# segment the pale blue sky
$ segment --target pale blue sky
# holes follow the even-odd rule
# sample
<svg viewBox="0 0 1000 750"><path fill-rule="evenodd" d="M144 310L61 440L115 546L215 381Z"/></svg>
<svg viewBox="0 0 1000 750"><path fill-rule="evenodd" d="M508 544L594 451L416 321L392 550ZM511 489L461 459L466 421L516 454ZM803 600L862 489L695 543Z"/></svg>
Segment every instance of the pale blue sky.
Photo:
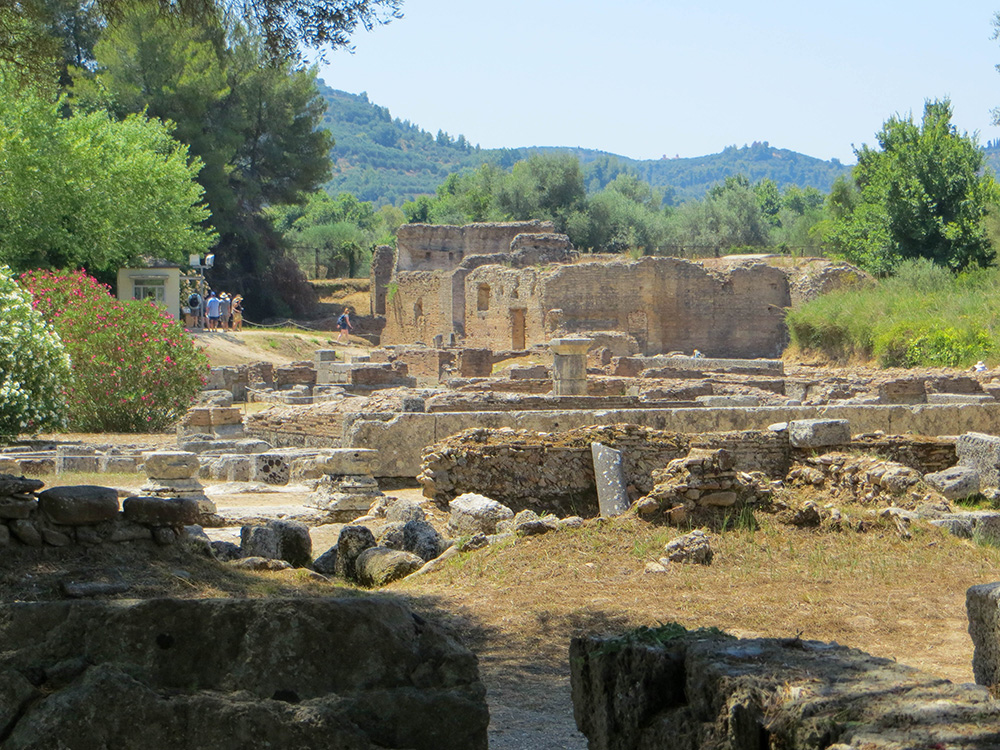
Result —
<svg viewBox="0 0 1000 750"><path fill-rule="evenodd" d="M825 159L854 162L851 145L871 144L883 121L893 113L921 112L925 99L951 96L958 128L979 133L981 142L1000 137L1000 128L991 125L990 109L1000 105L1000 45L991 39L991 20L1000 0L929 0L816 3L803 0L670 2L666 0L509 0L505 2L460 2L444 0L405 0L404 18L354 37L355 53L332 52L319 72L329 86L354 93L367 92L370 100L432 132L443 129L486 147L583 146L641 159L671 156L693 157L758 140Z"/></svg>

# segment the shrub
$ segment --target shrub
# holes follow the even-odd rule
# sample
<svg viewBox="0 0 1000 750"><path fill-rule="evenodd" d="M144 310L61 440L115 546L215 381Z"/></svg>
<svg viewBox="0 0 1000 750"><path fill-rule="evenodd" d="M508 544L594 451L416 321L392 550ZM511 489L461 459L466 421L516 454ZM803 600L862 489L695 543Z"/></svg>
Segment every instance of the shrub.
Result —
<svg viewBox="0 0 1000 750"><path fill-rule="evenodd" d="M71 356L73 377L68 392L70 427L83 431L133 432L162 430L181 417L206 379L207 359L184 332L180 324L151 301L120 301L110 296L108 288L81 271L67 274L36 271L22 275L21 279L34 295L36 309L55 327Z"/></svg>
<svg viewBox="0 0 1000 750"><path fill-rule="evenodd" d="M0 440L7 440L20 434L40 431L44 429L62 429L65 425L65 388L70 378L70 362L62 343L52 328L32 306L32 296L15 282L7 267L0 267Z"/></svg>

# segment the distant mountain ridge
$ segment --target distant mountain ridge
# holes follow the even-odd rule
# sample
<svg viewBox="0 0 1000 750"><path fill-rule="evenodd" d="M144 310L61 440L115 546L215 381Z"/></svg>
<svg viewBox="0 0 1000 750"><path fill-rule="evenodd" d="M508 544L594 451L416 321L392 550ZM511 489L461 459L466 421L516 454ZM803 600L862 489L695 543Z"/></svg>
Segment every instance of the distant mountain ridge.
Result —
<svg viewBox="0 0 1000 750"><path fill-rule="evenodd" d="M616 174L616 167L628 169L650 184L665 191L665 200L674 203L701 197L713 186L731 175L742 174L755 181L769 177L782 189L788 186L813 187L827 193L837 177L851 170L836 159L826 161L760 142L741 147L729 146L719 153L699 157L650 160L638 160L597 150L568 147L528 147L512 149L485 149L472 145L463 134L455 137L441 130L435 136L407 120L392 117L388 109L370 102L365 94L352 94L330 88L320 81L320 91L328 106L323 123L337 141L332 153L335 164L333 177L326 187L331 193L350 192L362 200L383 204L398 204L422 194L432 194L450 173L471 170L488 163L506 168L535 153L576 155L584 168L588 190L599 190Z"/></svg>

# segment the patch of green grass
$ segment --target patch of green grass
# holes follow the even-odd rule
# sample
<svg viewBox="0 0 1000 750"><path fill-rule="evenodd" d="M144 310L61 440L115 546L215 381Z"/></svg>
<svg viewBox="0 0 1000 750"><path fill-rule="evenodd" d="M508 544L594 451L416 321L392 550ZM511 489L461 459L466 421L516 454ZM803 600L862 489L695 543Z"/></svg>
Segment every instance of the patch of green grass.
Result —
<svg viewBox="0 0 1000 750"><path fill-rule="evenodd" d="M896 275L865 286L846 289L824 295L788 313L786 317L793 344L805 352L818 351L833 359L844 361L854 358L873 359L885 367L943 366L967 368L980 359L995 365L1000 357L1000 269L977 269L956 275L927 261L911 261L900 266Z"/></svg>

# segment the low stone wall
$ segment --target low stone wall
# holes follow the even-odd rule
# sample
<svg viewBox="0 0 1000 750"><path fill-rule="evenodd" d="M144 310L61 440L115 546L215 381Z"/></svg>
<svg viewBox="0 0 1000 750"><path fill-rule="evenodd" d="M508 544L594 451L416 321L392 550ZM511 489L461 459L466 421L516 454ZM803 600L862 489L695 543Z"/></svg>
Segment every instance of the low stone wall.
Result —
<svg viewBox="0 0 1000 750"><path fill-rule="evenodd" d="M886 750L902 748L991 748L1000 746L1000 702L993 701L985 688L954 684L899 663L835 644L789 638L740 640L716 633L695 632L678 636L679 626L646 629L618 638L575 638L569 648L575 722L588 739L589 750L704 750L761 748L863 750Z"/></svg>
<svg viewBox="0 0 1000 750"><path fill-rule="evenodd" d="M205 748L239 750L250 747L457 750L486 750L489 714L474 655L435 625L415 615L400 601L371 597L327 598L49 602L0 605L0 735L7 750L35 748Z"/></svg>
<svg viewBox="0 0 1000 750"><path fill-rule="evenodd" d="M585 516L598 515L598 507L591 446L594 441L623 452L624 471L630 502L649 493L653 487L652 474L673 460L685 456L692 448L727 449L732 456L735 467L741 471L760 471L782 477L791 464L789 443L785 434L766 431L748 431L694 436L630 425L591 426L552 434L523 431L489 431L475 428L427 448L419 478L425 494L441 504L465 492L479 493L500 501L515 510L527 509Z"/></svg>
<svg viewBox="0 0 1000 750"><path fill-rule="evenodd" d="M58 487L40 492L44 484L36 479L0 474L0 548L11 546L46 547L89 546L112 543L150 541L165 545L175 542L184 534L184 526L198 521L201 513L198 501L188 498L128 497L120 506L116 489L92 486Z"/></svg>

